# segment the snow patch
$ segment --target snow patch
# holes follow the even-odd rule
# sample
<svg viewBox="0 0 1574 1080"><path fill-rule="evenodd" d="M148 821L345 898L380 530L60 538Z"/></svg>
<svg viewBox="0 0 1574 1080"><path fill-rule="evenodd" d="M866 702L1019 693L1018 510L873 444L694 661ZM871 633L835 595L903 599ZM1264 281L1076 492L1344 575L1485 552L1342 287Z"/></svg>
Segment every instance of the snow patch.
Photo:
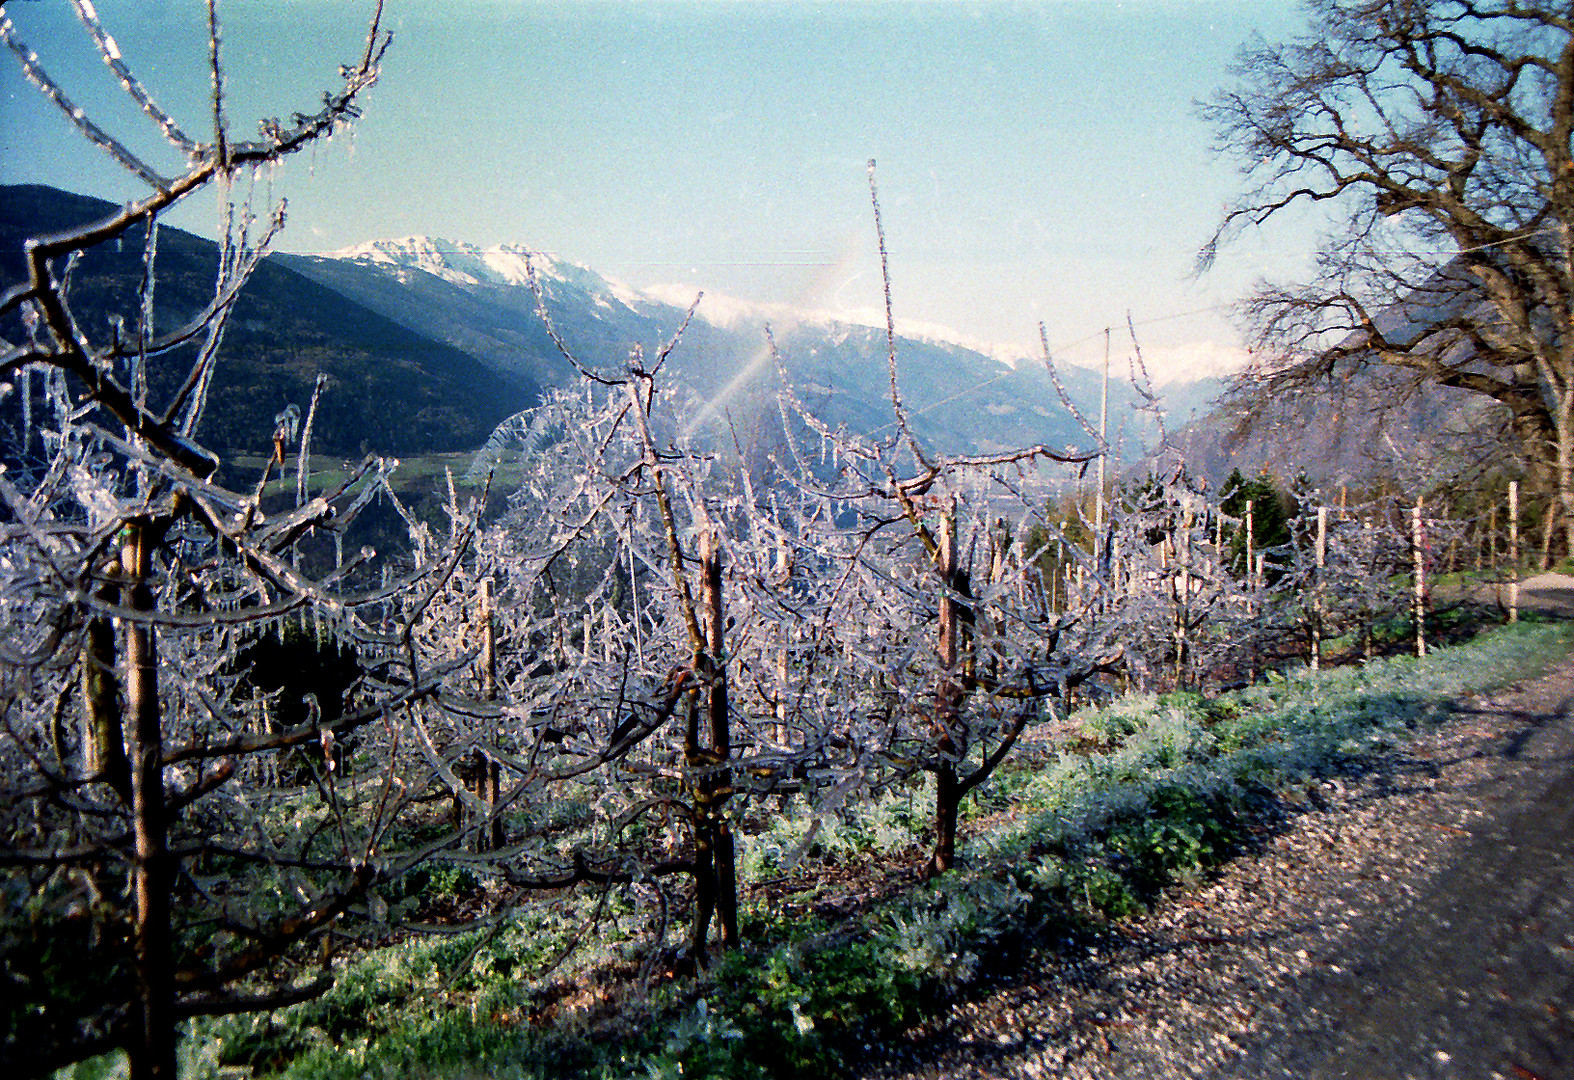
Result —
<svg viewBox="0 0 1574 1080"><path fill-rule="evenodd" d="M414 236L373 241L334 252L325 256L385 267L399 275L422 271L462 286L522 286L528 283L527 260L543 283L557 282L587 294L598 308L608 310L619 304L633 312L658 306L687 309L700 291L693 284L660 283L637 289L550 253L535 252L521 245L480 246L433 237ZM717 292L704 292L696 316L721 329L748 330L770 323L780 334L802 326L820 331L832 346L840 346L857 334L884 333L885 311L875 308L806 309L783 303L756 302ZM1226 376L1244 369L1251 359L1249 351L1239 346L1208 340L1144 349L1148 371L1156 387ZM1039 362L1038 344L989 342L971 338L942 324L912 319L897 319L896 330L904 339L969 351L1016 369ZM1056 356L1055 361L1098 372L1103 357ZM1111 378L1126 379L1125 353L1112 357Z"/></svg>
<svg viewBox="0 0 1574 1080"><path fill-rule="evenodd" d="M538 280L563 282L587 293L602 307L611 307L613 301L631 307L643 300L637 291L602 276L589 268L546 252L534 251L522 245L502 245L486 247L434 237L414 236L377 240L328 253L325 257L393 268L396 272L419 270L458 285L528 286L530 266L534 268Z"/></svg>
<svg viewBox="0 0 1574 1080"><path fill-rule="evenodd" d="M1251 358L1250 351L1240 346L1206 340L1175 345L1144 348L1143 354L1147 369L1155 387L1162 387L1177 383L1189 383L1208 378L1223 378L1244 370Z"/></svg>
<svg viewBox="0 0 1574 1080"><path fill-rule="evenodd" d="M841 307L834 310L819 308L803 308L784 303L758 302L706 290L696 313L711 324L724 329L748 328L769 322L778 331L800 326L809 326L826 331L835 345L845 344L854 329L884 332L886 328L885 314L882 309ZM973 339L942 324L898 317L894 322L898 336L910 341L964 349L1013 367L1017 367L1030 352L1018 343L1002 344ZM698 291L692 284L659 283L643 287L643 291L651 300L686 309Z"/></svg>

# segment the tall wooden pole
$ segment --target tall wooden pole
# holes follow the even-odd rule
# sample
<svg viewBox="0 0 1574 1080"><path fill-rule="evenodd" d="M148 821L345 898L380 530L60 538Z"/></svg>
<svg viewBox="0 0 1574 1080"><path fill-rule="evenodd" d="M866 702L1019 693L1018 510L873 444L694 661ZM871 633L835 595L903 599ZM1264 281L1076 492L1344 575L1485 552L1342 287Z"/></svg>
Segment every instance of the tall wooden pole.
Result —
<svg viewBox="0 0 1574 1080"><path fill-rule="evenodd" d="M1363 539L1362 552L1368 561L1367 570L1375 570L1377 557L1377 547L1372 520L1366 519L1361 522ZM1371 660L1374 655L1374 629L1372 612L1363 605L1362 616L1362 653L1365 660Z"/></svg>
<svg viewBox="0 0 1574 1080"><path fill-rule="evenodd" d="M1246 573L1248 590L1255 591L1258 586L1255 570L1254 552L1255 548L1254 525L1254 500L1247 500L1245 506L1246 544ZM1256 605L1254 600L1251 610L1254 615Z"/></svg>
<svg viewBox="0 0 1574 1080"><path fill-rule="evenodd" d="M156 639L152 626L129 620L124 623L126 640L124 679L125 708L129 716L128 735L134 846L135 917L134 958L140 1015L130 1052L131 1080L176 1080L175 988L172 958L171 895L174 877L167 847L167 813L162 773L162 741ZM122 604L133 611L148 612L154 607L150 585L152 536L146 520L129 522L122 533L120 564L124 578Z"/></svg>
<svg viewBox="0 0 1574 1080"><path fill-rule="evenodd" d="M1101 395L1097 479L1097 494L1095 508L1094 558L1097 566L1102 551L1106 468L1106 446L1110 345L1110 331L1107 327L1104 332L1104 356Z"/></svg>
<svg viewBox="0 0 1574 1080"><path fill-rule="evenodd" d="M484 699L490 702L497 700L497 643L494 586L493 579L489 576L482 581L482 607L483 627L482 650L482 671ZM485 799L490 817L488 836L489 846L493 851L502 847L505 841L503 822L498 812L501 793L501 764L494 755L488 754L486 762L486 786ZM497 724L495 719L492 723L491 739L495 746L497 739Z"/></svg>
<svg viewBox="0 0 1574 1080"><path fill-rule="evenodd" d="M1423 658L1426 654L1426 647L1424 629L1426 580L1425 575L1424 537L1422 516L1423 501L1419 495L1412 511L1411 543L1414 569L1414 597L1413 614L1415 626L1416 655Z"/></svg>
<svg viewBox="0 0 1574 1080"><path fill-rule="evenodd" d="M1518 497L1519 493L1517 480L1510 480L1508 489L1509 503L1509 538L1511 578L1509 589L1509 621L1513 623L1518 621L1520 561L1518 529L1518 520L1519 516Z"/></svg>
<svg viewBox="0 0 1574 1080"><path fill-rule="evenodd" d="M1323 580L1326 563L1326 550L1328 507L1320 505L1318 512L1315 552L1315 580L1312 617L1310 631L1310 665L1313 672L1320 670L1323 621Z"/></svg>
<svg viewBox="0 0 1574 1080"><path fill-rule="evenodd" d="M1181 524L1184 540L1175 544L1178 570L1177 580L1175 624L1176 642L1176 662L1175 677L1177 689L1185 689L1187 684L1185 676L1189 659L1189 604L1191 589L1190 569L1192 550L1192 530L1195 520L1195 511L1188 506L1182 511Z"/></svg>

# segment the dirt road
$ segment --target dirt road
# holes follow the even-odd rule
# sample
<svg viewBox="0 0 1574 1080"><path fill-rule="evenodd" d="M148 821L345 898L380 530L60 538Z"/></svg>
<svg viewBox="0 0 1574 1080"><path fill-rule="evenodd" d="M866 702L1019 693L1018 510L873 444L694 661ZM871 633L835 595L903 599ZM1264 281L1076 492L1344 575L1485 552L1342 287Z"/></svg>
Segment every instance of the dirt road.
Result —
<svg viewBox="0 0 1574 1080"><path fill-rule="evenodd" d="M1502 764L1472 786L1480 815L1412 903L1403 922L1350 945L1359 950L1338 971L1312 970L1291 990L1282 1029L1256 1037L1217 1075L1232 1077L1502 1077L1526 1080L1574 1077L1574 722L1574 669L1566 667L1479 716L1500 729L1497 738L1473 751L1498 755Z"/></svg>
<svg viewBox="0 0 1574 1080"><path fill-rule="evenodd" d="M1115 926L1106 938L1075 954L1048 944L1020 976L928 1025L876 1074L887 1077L1261 1078L1503 1078L1507 1080L1574 1080L1574 661L1573 656L1543 676L1474 701L1357 775L1330 776L1286 793L1287 820L1259 849L1240 855L1209 883L1168 897L1151 913ZM1522 611L1574 612L1574 577L1528 582L1522 588Z"/></svg>

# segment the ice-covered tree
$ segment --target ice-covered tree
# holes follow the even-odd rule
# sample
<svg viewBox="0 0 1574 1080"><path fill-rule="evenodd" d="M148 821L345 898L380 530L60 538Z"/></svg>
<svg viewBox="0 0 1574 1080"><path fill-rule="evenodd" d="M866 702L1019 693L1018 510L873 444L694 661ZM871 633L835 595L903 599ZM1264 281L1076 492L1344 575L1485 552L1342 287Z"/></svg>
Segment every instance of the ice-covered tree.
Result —
<svg viewBox="0 0 1574 1080"><path fill-rule="evenodd" d="M254 490L231 491L216 482L219 462L195 438L235 300L283 222L283 210L228 199L249 177L353 121L390 41L374 10L363 49L313 111L261 122L255 138L240 138L228 122L219 18L209 3L209 53L194 65L211 87L200 132L153 100L90 3L76 4L84 29L130 100L184 163L167 176L76 106L2 13L0 35L27 75L84 139L145 185L147 194L103 218L25 243L25 276L0 296L0 377L27 430L0 477L0 742L5 771L0 850L8 899L1 936L7 1061L31 1073L118 1046L128 1050L133 1077L173 1077L178 1024L190 1016L275 1007L323 990L327 934L338 921L377 914L376 892L424 854L391 841L430 771L403 730L416 705L438 691L454 666L412 664L401 646L469 549L463 529L406 577L379 588L370 550L323 565L297 552L306 534L337 535L386 486L386 464L372 457L335 490L312 491L306 473L315 398L280 424L275 457ZM197 312L168 312L157 300L160 215L196 192L217 190L224 206L211 300ZM353 658L342 678L318 684L339 700L299 699L292 715L259 675L255 649L270 635L291 635ZM79 315L72 272L106 246L131 244L144 251L142 281L109 325ZM298 448L293 498L265 498L268 474ZM282 754L294 755L298 783L271 784Z"/></svg>

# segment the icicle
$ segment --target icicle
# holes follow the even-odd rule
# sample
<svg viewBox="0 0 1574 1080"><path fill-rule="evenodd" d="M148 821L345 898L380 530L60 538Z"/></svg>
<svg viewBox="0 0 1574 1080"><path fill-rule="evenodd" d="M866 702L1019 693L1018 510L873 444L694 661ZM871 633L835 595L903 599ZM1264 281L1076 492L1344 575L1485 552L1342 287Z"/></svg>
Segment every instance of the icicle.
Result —
<svg viewBox="0 0 1574 1080"><path fill-rule="evenodd" d="M22 397L23 423L23 436L22 447L24 460L32 438L32 375L31 366L25 366L21 369L20 378Z"/></svg>
<svg viewBox="0 0 1574 1080"><path fill-rule="evenodd" d="M157 217L150 215L145 227L145 241L143 255L143 280L141 290L141 304L138 349L133 378L133 386L139 405L145 407L147 398L146 345L153 337L155 330L154 316L155 270L159 224Z"/></svg>
<svg viewBox="0 0 1574 1080"><path fill-rule="evenodd" d="M390 581L390 567L385 564L381 570L381 589L384 595L381 603L380 630L386 634L389 630L391 618L391 598L387 595Z"/></svg>

